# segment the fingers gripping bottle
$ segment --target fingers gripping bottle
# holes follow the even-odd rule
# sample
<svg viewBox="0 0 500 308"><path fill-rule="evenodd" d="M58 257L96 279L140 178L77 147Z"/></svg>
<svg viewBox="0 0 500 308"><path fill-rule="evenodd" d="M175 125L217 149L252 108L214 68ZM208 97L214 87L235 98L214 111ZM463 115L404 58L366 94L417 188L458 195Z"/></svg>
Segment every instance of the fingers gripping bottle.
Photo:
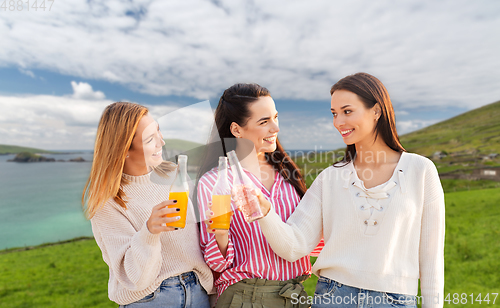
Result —
<svg viewBox="0 0 500 308"><path fill-rule="evenodd" d="M219 157L218 176L217 181L212 191L212 195L211 210L214 214L212 218L211 217L212 222L210 225L210 229L229 230L232 215L231 202L231 188L229 184L228 175L228 162L226 157L223 156Z"/></svg>
<svg viewBox="0 0 500 308"><path fill-rule="evenodd" d="M189 189L187 178L187 161L188 157L185 155L178 155L178 164L176 176L174 182L171 186L169 194L169 200L177 200L177 203L169 206L169 208L179 208L181 211L171 214L167 214L167 217L172 217L181 216L180 220L167 224L167 226L177 228L183 228L185 227L187 212Z"/></svg>
<svg viewBox="0 0 500 308"><path fill-rule="evenodd" d="M233 187L235 202L242 212L247 223L249 223L264 217L260 207L258 199L253 190L257 188L255 186L245 173L236 155L235 151L231 151L227 154L230 163L233 176Z"/></svg>

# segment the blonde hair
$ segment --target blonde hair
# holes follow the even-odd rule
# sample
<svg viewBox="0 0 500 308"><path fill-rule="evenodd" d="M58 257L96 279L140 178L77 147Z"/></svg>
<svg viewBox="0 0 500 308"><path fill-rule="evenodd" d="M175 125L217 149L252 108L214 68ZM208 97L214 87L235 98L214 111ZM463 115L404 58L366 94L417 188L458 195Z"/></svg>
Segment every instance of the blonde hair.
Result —
<svg viewBox="0 0 500 308"><path fill-rule="evenodd" d="M94 156L91 170L89 178L86 183L82 196L82 204L86 218L91 219L102 206L111 198L122 207L126 209L126 196L121 187L129 183L123 176L123 169L127 153L131 146L139 123L143 116L148 113L148 109L142 105L125 102L117 102L107 106L102 115L98 127L94 150ZM164 163L158 169L162 170L161 175L166 175L166 171L172 170L174 164Z"/></svg>

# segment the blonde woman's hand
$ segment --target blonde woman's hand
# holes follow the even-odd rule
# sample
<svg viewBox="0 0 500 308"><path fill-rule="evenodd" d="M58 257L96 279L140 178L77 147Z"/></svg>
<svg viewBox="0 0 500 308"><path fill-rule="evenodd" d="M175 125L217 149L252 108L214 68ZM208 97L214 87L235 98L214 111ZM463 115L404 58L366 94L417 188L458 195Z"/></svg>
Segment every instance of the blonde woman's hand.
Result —
<svg viewBox="0 0 500 308"><path fill-rule="evenodd" d="M178 208L168 208L169 205L175 205L175 200L168 200L161 203L153 207L151 215L147 222L147 227L150 233L154 234L158 234L162 232L173 231L178 228L170 227L166 226L166 224L174 222L179 220L181 216L170 217L166 217L167 214L177 213L181 210Z"/></svg>

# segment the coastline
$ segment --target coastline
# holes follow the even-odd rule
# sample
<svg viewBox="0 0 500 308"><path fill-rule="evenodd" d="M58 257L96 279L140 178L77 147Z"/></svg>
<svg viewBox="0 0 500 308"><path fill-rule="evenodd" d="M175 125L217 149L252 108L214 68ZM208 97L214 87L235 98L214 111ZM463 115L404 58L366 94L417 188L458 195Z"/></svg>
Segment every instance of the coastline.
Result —
<svg viewBox="0 0 500 308"><path fill-rule="evenodd" d="M1 250L0 251L0 255L16 252L19 252L31 250L47 247L77 242L81 241L94 240L94 236L80 236L82 237L77 237L72 239L54 242L43 243L43 244L31 246L19 247L14 247Z"/></svg>

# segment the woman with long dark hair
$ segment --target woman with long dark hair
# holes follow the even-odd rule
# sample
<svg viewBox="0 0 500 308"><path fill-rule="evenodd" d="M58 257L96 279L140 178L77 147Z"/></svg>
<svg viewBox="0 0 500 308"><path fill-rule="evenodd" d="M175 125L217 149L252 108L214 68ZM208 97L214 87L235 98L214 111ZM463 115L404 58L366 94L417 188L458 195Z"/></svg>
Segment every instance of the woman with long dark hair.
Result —
<svg viewBox="0 0 500 308"><path fill-rule="evenodd" d="M407 153L400 143L396 130L394 113L391 101L384 85L375 77L365 73L358 73L341 79L331 89L331 109L334 127L338 130L347 146L346 154L343 160L324 170L315 180L290 218L284 223L265 198L259 197L265 217L258 220L263 232L275 252L291 262L308 254L324 235L325 245L312 270L319 278L312 307L410 307L416 307L419 278L422 297L417 300L425 307L442 307L444 287L444 195L436 168L430 160L419 155Z"/></svg>
<svg viewBox="0 0 500 308"><path fill-rule="evenodd" d="M301 283L309 276L311 268L309 257L304 256L290 263L275 254L263 236L258 223L247 223L241 212L235 210L229 231L207 229L210 215L206 216L211 198L211 193L217 179L217 163L219 156L223 156L230 151L235 150L247 175L264 196L269 199L275 209L279 219L286 220L294 210L307 189L299 169L283 149L277 137L279 131L278 116L273 99L267 89L256 84L235 84L224 91L215 112L214 140L210 143L201 169L197 192L198 203L202 217L201 228L201 244L207 264L216 272L220 274L215 283L218 295L217 307L239 306L250 303L267 307L284 307L291 302L292 292L305 294ZM232 185L232 173L229 169L229 181Z"/></svg>

